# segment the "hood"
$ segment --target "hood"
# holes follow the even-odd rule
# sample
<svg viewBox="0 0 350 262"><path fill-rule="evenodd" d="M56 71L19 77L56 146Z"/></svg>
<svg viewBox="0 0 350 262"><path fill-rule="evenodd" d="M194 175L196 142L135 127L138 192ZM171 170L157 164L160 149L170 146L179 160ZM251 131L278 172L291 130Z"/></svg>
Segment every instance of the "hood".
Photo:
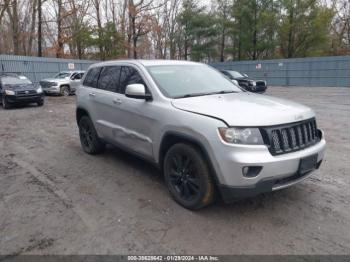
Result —
<svg viewBox="0 0 350 262"><path fill-rule="evenodd" d="M231 93L233 94L200 96L196 97L176 99L172 100L172 105L176 108L191 112L205 115L220 119L227 123L230 126L248 126L252 127L269 126L295 122L311 118L315 116L314 112L309 108L294 102L278 98L250 93Z"/></svg>
<svg viewBox="0 0 350 262"><path fill-rule="evenodd" d="M249 81L250 79L246 77L237 77L234 79L241 80Z"/></svg>
<svg viewBox="0 0 350 262"><path fill-rule="evenodd" d="M49 78L41 80L40 82L67 82L65 81L69 80L69 76L68 78Z"/></svg>

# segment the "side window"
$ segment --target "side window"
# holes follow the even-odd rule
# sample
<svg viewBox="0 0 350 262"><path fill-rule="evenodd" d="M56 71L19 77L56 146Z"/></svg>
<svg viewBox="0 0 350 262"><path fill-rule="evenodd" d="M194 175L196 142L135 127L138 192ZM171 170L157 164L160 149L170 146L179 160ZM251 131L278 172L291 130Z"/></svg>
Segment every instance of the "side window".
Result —
<svg viewBox="0 0 350 262"><path fill-rule="evenodd" d="M98 83L98 88L104 90L110 91L113 92L117 92L119 84L119 80L121 68L120 66L106 66L108 67L104 67L101 72Z"/></svg>
<svg viewBox="0 0 350 262"><path fill-rule="evenodd" d="M81 80L83 75L82 73L78 73L74 75L73 80Z"/></svg>
<svg viewBox="0 0 350 262"><path fill-rule="evenodd" d="M127 66L123 66L122 69L120 77L120 88L118 92L122 94L126 93L125 92L126 86L130 84L135 84L137 83L142 84L146 86L141 76L135 68Z"/></svg>
<svg viewBox="0 0 350 262"><path fill-rule="evenodd" d="M85 77L83 85L85 86L94 87L92 88L97 88L97 83L101 68L97 67L90 69L87 73L86 77Z"/></svg>

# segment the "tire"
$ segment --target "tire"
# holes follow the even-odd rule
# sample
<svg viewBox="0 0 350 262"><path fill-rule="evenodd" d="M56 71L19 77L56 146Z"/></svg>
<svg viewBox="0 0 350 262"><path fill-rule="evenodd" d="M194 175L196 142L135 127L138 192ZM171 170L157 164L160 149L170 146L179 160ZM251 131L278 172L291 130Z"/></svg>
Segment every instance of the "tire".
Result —
<svg viewBox="0 0 350 262"><path fill-rule="evenodd" d="M40 107L44 105L44 100L40 100L42 101L37 102L37 105Z"/></svg>
<svg viewBox="0 0 350 262"><path fill-rule="evenodd" d="M70 94L70 90L69 86L61 86L60 89L60 95L63 96L69 96Z"/></svg>
<svg viewBox="0 0 350 262"><path fill-rule="evenodd" d="M166 184L171 194L175 201L184 207L191 210L196 210L204 207L210 204L214 201L215 191L215 186L210 173L210 170L201 152L195 147L190 144L182 143L174 144L167 152L163 164L164 175Z"/></svg>
<svg viewBox="0 0 350 262"><path fill-rule="evenodd" d="M93 124L91 120L88 116L82 116L79 122L79 133L81 144L82 147L85 152L89 154L96 154L100 153L104 150L105 146L105 145L100 139L98 136Z"/></svg>
<svg viewBox="0 0 350 262"><path fill-rule="evenodd" d="M9 109L10 107L10 105L6 100L4 96L2 96L2 105L3 109Z"/></svg>

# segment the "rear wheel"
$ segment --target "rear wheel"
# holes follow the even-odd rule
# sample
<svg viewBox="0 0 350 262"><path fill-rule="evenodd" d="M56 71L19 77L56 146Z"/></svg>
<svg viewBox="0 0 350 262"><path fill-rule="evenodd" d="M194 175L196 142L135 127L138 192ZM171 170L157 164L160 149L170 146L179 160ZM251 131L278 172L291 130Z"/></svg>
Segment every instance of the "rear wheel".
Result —
<svg viewBox="0 0 350 262"><path fill-rule="evenodd" d="M70 88L67 86L62 86L60 89L60 94L63 96L69 96L70 94Z"/></svg>
<svg viewBox="0 0 350 262"><path fill-rule="evenodd" d="M171 194L177 202L186 208L194 210L208 205L212 203L214 199L215 191L214 183L211 177L209 168L201 152L195 147L190 144L178 143L171 147L166 154L164 161L164 174L166 183Z"/></svg>
<svg viewBox="0 0 350 262"><path fill-rule="evenodd" d="M79 122L79 134L82 147L85 152L89 154L96 154L101 153L104 149L105 145L99 138L91 120L88 116L82 116Z"/></svg>

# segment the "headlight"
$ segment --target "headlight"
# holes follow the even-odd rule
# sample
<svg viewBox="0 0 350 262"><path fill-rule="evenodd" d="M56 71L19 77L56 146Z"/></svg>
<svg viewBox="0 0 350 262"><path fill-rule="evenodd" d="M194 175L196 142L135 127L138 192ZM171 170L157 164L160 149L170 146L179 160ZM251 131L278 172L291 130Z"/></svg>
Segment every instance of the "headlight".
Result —
<svg viewBox="0 0 350 262"><path fill-rule="evenodd" d="M239 84L237 80L232 79L231 81L236 85L239 86Z"/></svg>
<svg viewBox="0 0 350 262"><path fill-rule="evenodd" d="M15 91L9 90L5 90L5 94L8 95L15 95Z"/></svg>
<svg viewBox="0 0 350 262"><path fill-rule="evenodd" d="M41 86L38 87L40 88L37 88L36 92L38 93L42 93L43 91Z"/></svg>
<svg viewBox="0 0 350 262"><path fill-rule="evenodd" d="M231 128L221 127L219 130L220 135L223 140L228 143L238 144L257 145L263 145L264 143L260 132L258 128L237 128L229 127Z"/></svg>

